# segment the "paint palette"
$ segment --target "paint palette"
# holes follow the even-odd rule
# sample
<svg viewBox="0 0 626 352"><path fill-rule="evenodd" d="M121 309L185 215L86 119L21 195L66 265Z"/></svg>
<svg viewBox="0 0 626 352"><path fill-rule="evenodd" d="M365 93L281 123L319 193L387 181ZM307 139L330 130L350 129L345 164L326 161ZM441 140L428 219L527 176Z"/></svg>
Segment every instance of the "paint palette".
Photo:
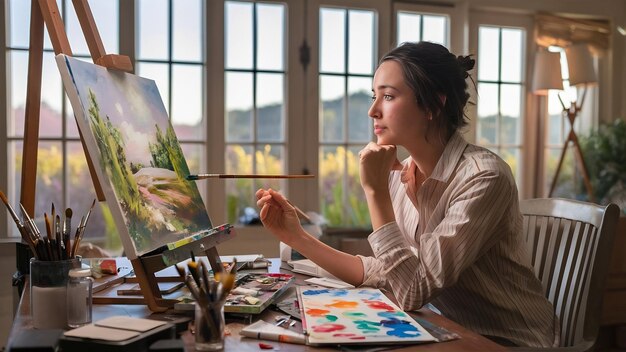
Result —
<svg viewBox="0 0 626 352"><path fill-rule="evenodd" d="M307 343L312 345L325 344L364 344L411 343L437 341L425 329L406 313L401 310L379 290L370 288L341 289L298 287L298 297L303 318L303 325L307 339Z"/></svg>

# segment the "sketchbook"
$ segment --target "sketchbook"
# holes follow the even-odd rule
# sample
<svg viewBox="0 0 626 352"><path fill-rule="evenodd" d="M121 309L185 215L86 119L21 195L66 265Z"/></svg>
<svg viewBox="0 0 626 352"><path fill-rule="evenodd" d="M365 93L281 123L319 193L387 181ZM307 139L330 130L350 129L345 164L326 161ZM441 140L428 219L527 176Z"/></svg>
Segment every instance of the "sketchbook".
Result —
<svg viewBox="0 0 626 352"><path fill-rule="evenodd" d="M298 298L300 305L304 332L307 336L307 344L313 345L334 344L404 344L430 342L437 341L432 335L405 312L400 309L379 290L370 288L341 289L298 287Z"/></svg>

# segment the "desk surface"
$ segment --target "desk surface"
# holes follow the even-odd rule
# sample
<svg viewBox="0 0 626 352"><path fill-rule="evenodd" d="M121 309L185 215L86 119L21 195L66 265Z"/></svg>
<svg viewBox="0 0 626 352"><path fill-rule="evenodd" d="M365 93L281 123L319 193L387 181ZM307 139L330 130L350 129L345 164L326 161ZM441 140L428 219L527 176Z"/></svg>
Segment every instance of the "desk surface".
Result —
<svg viewBox="0 0 626 352"><path fill-rule="evenodd" d="M458 334L461 338L456 340L439 343L431 343L419 345L410 345L396 350L403 351L507 351L506 347L501 346L480 335L470 331L448 319L427 309L423 309L410 314L417 318L424 319L436 325ZM136 317L150 317L166 319L173 313L153 313L144 305L123 305L119 304L107 305L94 304L93 317L95 321L114 315L124 315ZM227 324L227 329L230 333L225 339L225 351L259 351L259 340L246 338L239 335L239 331L244 327L244 323L231 322ZM33 328L30 313L30 291L28 285L24 289L8 340L8 347L12 345L12 338L20 331ZM264 341L284 351L336 351L336 348L324 348L282 343L271 341ZM193 337L189 332L185 332L182 336L187 351L194 351ZM270 309L266 309L259 317L269 322L273 322L275 316L281 314ZM272 260L271 271L278 271L280 267L280 260ZM296 274L300 284L305 276Z"/></svg>

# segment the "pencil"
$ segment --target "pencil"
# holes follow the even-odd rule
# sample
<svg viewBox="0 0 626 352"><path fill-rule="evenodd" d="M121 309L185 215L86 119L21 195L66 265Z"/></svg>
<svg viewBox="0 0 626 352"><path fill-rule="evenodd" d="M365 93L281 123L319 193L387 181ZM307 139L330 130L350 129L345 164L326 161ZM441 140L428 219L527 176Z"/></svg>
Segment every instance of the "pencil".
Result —
<svg viewBox="0 0 626 352"><path fill-rule="evenodd" d="M290 175L268 174L263 174L259 175L251 174L200 174L196 175L189 175L185 178L188 180L198 180L214 178L250 178L279 179L297 179L314 178L314 175Z"/></svg>

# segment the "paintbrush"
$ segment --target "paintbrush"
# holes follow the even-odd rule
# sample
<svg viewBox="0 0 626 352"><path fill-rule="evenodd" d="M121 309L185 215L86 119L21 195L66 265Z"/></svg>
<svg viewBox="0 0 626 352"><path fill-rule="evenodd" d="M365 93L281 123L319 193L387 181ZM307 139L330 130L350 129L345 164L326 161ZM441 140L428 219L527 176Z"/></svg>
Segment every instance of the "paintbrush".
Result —
<svg viewBox="0 0 626 352"><path fill-rule="evenodd" d="M71 251L70 256L72 258L74 258L77 250L80 237L81 228L80 223L81 225L84 221L84 216L82 216L80 221L75 233L74 240Z"/></svg>
<svg viewBox="0 0 626 352"><path fill-rule="evenodd" d="M65 248L65 255L67 259L69 259L71 254L70 236L71 228L71 220L73 213L72 209L68 207L65 211L65 217L63 225L63 241Z"/></svg>
<svg viewBox="0 0 626 352"><path fill-rule="evenodd" d="M0 191L0 197L6 206L10 214L17 226L19 232L22 238L27 244L33 253L33 254L39 260L35 246L35 245L29 233L27 228L20 220L15 211L8 201L7 197L4 193Z"/></svg>
<svg viewBox="0 0 626 352"><path fill-rule="evenodd" d="M280 175L276 174L272 175L264 174L266 175L244 174L198 174L196 175L189 175L185 178L188 180L198 180L214 178L254 178L277 179L295 179L314 178L314 175Z"/></svg>

